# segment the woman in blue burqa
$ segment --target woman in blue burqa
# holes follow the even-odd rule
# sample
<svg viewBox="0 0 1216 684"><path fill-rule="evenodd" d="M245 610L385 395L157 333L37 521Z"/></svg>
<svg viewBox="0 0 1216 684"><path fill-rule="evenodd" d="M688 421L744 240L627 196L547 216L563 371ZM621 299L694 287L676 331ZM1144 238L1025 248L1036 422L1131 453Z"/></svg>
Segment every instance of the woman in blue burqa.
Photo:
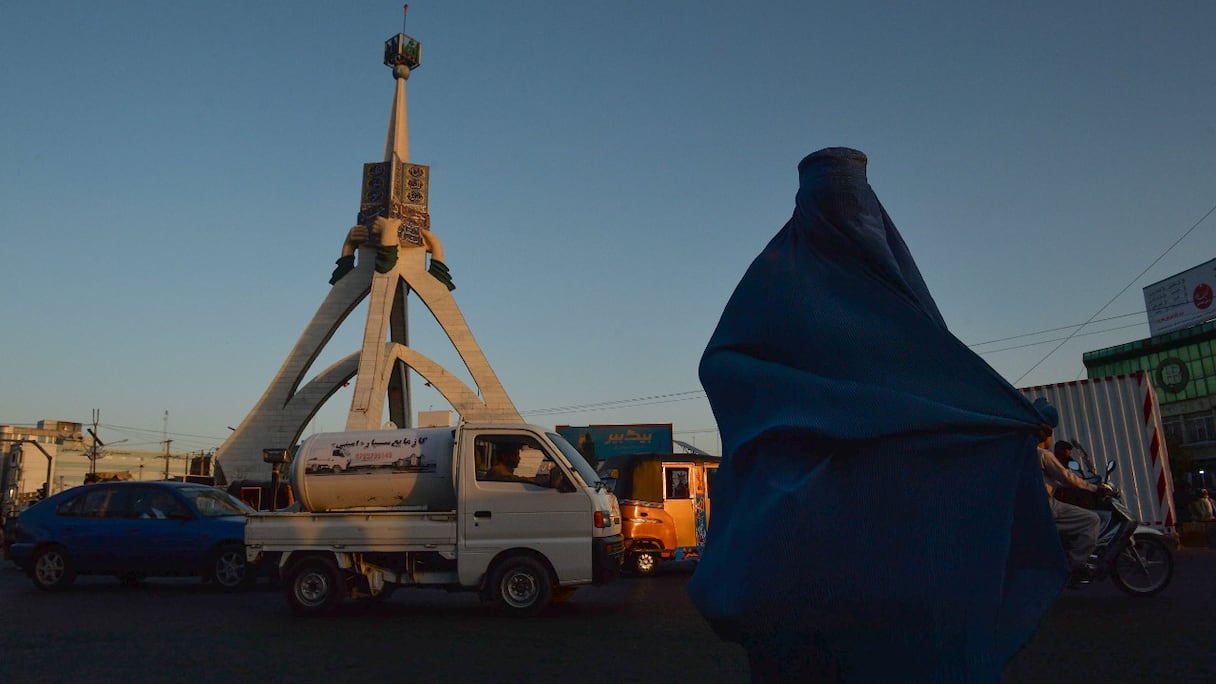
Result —
<svg viewBox="0 0 1216 684"><path fill-rule="evenodd" d="M1028 641L1069 574L1047 501L1034 436L1046 417L949 331L899 233L867 182L865 154L848 148L829 148L809 155L798 165L800 184L793 216L755 259L732 295L701 360L700 375L722 434L724 459L712 495L713 512L704 556L688 587L692 598L719 635L746 647L754 681L998 682L1005 663Z"/></svg>

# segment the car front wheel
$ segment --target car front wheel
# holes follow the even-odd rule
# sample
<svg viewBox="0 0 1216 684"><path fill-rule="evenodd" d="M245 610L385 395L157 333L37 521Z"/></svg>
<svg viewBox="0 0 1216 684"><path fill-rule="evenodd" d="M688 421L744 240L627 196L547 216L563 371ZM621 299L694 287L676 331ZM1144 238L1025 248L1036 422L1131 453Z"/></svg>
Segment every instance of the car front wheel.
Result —
<svg viewBox="0 0 1216 684"><path fill-rule="evenodd" d="M31 562L29 573L36 587L43 590L52 591L61 591L66 589L75 581L76 573L65 549L60 546L49 546L38 551Z"/></svg>

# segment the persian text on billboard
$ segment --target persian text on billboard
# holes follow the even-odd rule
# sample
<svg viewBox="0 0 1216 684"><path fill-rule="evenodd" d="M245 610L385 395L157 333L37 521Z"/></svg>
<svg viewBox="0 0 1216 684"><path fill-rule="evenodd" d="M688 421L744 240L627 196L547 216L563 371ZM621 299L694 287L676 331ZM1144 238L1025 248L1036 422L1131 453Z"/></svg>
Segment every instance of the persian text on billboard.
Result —
<svg viewBox="0 0 1216 684"><path fill-rule="evenodd" d="M1152 337L1197 324L1216 317L1216 309L1213 305L1213 293L1216 288L1216 258L1201 265L1143 288L1144 299Z"/></svg>
<svg viewBox="0 0 1216 684"><path fill-rule="evenodd" d="M634 453L670 453L673 447L673 428L671 424L640 424L628 425L557 426L556 431L579 450L589 461L593 462L613 456Z"/></svg>

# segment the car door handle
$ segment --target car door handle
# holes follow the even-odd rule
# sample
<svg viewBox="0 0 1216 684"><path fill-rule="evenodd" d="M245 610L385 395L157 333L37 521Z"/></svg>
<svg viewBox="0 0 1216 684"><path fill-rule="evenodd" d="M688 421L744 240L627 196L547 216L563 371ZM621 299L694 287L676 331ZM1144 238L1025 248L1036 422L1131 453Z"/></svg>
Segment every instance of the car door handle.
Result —
<svg viewBox="0 0 1216 684"><path fill-rule="evenodd" d="M491 511L485 510L480 510L473 513L474 518L483 518L488 519L492 517Z"/></svg>

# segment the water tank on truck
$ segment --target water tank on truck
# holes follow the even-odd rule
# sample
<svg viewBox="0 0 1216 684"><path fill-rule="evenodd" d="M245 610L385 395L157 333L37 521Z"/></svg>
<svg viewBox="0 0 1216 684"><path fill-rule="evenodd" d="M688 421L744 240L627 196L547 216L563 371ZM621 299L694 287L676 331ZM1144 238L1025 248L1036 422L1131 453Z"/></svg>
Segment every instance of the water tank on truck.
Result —
<svg viewBox="0 0 1216 684"><path fill-rule="evenodd" d="M313 512L370 508L437 511L455 510L456 502L452 473L454 437L455 431L449 427L418 429L406 429L315 434L302 443L292 463L289 478L298 499L305 510Z"/></svg>

